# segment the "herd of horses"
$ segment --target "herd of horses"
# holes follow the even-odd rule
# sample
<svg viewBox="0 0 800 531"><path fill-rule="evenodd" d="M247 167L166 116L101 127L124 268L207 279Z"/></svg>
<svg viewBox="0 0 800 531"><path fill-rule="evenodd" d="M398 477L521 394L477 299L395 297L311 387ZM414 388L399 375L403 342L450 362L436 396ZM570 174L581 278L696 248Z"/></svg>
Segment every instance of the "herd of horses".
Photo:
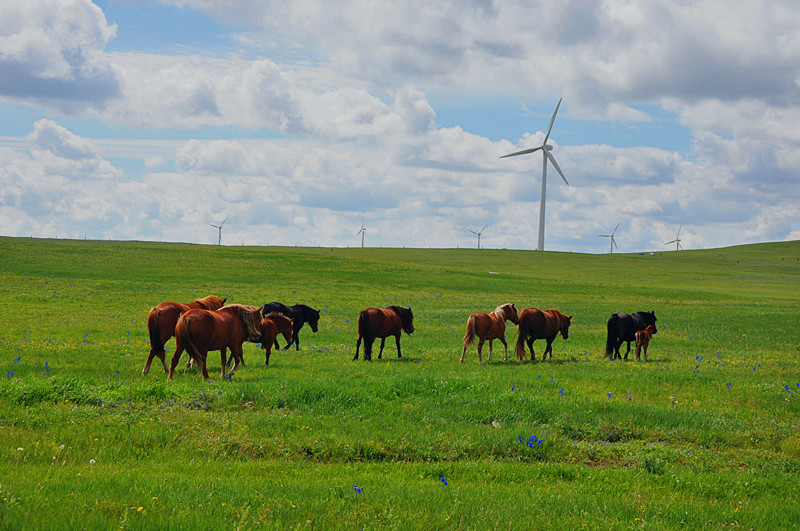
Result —
<svg viewBox="0 0 800 531"><path fill-rule="evenodd" d="M286 350L293 344L299 350L299 330L306 324L317 333L320 311L299 303L291 307L275 301L259 307L241 304L225 304L227 300L212 295L189 303L163 302L150 310L147 322L151 348L142 375L148 374L153 360L158 357L169 380L173 379L175 370L184 350L205 379L209 379L207 368L208 351L220 350L221 359L221 377L233 375L239 366L244 364L242 347L245 342L259 343L265 351L265 366L269 363L272 347L279 349L278 336L284 337ZM502 342L508 362L508 347L505 337L507 320L519 327L514 352L518 360L523 361L526 355L525 345L530 352L530 359L535 360L533 342L543 338L547 343L541 360L552 358L552 344L559 334L568 340L572 316L568 316L556 309L526 308L519 312L513 303L505 303L490 313L476 312L469 317L460 360L463 364L467 349L477 341L478 360L482 363L482 347L488 339L489 345L488 361L492 356L492 342L496 339ZM402 358L400 339L403 332L410 334L414 333L413 313L410 307L390 306L384 309L371 307L360 312L357 323L358 335L354 360L358 360L362 340L364 344L364 360L371 361L373 345L376 339L381 339L378 360L382 357L386 338L394 336L398 358ZM642 348L647 361L647 349L651 336L657 332L655 312L638 312L631 314L621 312L612 315L607 322L606 356L613 360L622 358L620 351L622 343L627 342L626 361L631 350L631 342L635 342L635 357L638 362ZM167 367L165 344L174 335L176 346L170 363Z"/></svg>

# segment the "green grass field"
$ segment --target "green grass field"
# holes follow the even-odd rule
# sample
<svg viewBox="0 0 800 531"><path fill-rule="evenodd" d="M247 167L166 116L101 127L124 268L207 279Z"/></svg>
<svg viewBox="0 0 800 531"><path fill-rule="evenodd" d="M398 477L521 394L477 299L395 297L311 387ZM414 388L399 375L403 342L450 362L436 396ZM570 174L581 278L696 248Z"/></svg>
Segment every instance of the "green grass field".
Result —
<svg viewBox="0 0 800 531"><path fill-rule="evenodd" d="M780 529L800 527L800 304L800 241L711 250L603 256L529 251L225 247L133 242L94 242L0 238L0 529L222 528L615 529L731 528ZM209 369L218 382L205 382L183 359L174 381L168 383L157 361L148 377L140 374L149 349L146 331L147 310L161 301L186 302L211 294L255 306L274 300L321 308L320 332L300 331L301 351L274 352L267 368L256 345L245 345L246 365L229 381L219 379L219 354L209 354ZM458 364L466 319L473 311L490 311L507 301L519 307L558 308L574 318L569 340L556 339L552 361L503 361L501 345L479 366L474 346ZM357 314L364 306L411 305L417 332L402 337L402 360L389 340L382 360L354 362ZM647 364L604 360L606 319L614 312L655 311L659 321ZM512 345L517 331L510 325L506 336Z"/></svg>

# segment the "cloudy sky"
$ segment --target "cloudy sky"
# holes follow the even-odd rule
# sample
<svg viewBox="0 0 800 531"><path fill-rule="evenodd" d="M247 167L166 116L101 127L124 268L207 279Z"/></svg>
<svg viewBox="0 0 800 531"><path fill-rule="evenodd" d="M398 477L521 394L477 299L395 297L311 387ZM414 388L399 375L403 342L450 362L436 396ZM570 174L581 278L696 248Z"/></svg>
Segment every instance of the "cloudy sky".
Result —
<svg viewBox="0 0 800 531"><path fill-rule="evenodd" d="M536 248L542 160L538 154L502 159L500 155L540 145L558 99L564 97L549 142L569 185L551 169L548 173L546 250L608 253L608 235L619 222L616 238L620 252L664 250L679 230L685 249L800 238L800 11L795 0L407 0L403 1L247 0L28 0L0 3L0 234L10 236L169 241L217 243L215 224L226 218L222 244L357 246L363 215L367 246L475 247L473 231L487 225L480 242L487 248Z"/></svg>

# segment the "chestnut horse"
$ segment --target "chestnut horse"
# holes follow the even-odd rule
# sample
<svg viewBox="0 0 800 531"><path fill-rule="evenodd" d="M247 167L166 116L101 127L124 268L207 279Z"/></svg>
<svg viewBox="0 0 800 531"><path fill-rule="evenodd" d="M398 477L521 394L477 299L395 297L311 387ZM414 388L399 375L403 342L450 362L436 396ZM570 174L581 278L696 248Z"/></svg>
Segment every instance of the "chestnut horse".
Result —
<svg viewBox="0 0 800 531"><path fill-rule="evenodd" d="M488 314L481 312L473 313L468 319L466 331L463 341L463 347L460 362L464 362L465 353L467 348L474 343L476 334L479 339L477 347L479 363L482 363L482 347L488 338L489 344L489 351L488 362L492 357L492 341L497 338L503 343L505 352L505 361L508 361L508 351L505 336L505 321L509 320L515 324L519 324L519 320L516 306L512 303L505 303L495 309L492 313Z"/></svg>
<svg viewBox="0 0 800 531"><path fill-rule="evenodd" d="M151 347L149 355L141 375L148 375L153 358L158 356L162 363L166 375L168 371L165 356L165 343L174 335L177 322L181 314L190 309L197 309L216 310L222 307L227 299L221 299L212 295L187 304L168 302L162 302L149 311L147 323Z"/></svg>
<svg viewBox="0 0 800 531"><path fill-rule="evenodd" d="M364 361L371 361L372 347L376 338L381 338L380 350L377 359L381 359L386 337L391 336L395 337L398 355L401 359L400 337L403 330L408 334L414 333L412 308L405 308L397 306L390 306L385 309L371 307L361 311L358 320L358 329L357 348L353 360L357 360L361 341L364 340Z"/></svg>
<svg viewBox="0 0 800 531"><path fill-rule="evenodd" d="M318 322L320 318L320 311L304 304L298 304L290 306L277 302L272 302L264 305L262 312L265 316L269 313L276 312L280 313L291 319L293 323L293 332L284 349L288 349L293 342L299 351L299 341L298 332L306 322L315 334L318 330ZM276 339L275 344L275 348L280 348Z"/></svg>
<svg viewBox="0 0 800 531"><path fill-rule="evenodd" d="M640 361L640 353L643 347L644 353L644 360L647 361L647 351L654 329L654 325L648 325L646 328L635 333L635 355L636 361Z"/></svg>
<svg viewBox="0 0 800 531"><path fill-rule="evenodd" d="M535 354L533 348L533 342L537 339L546 339L547 345L542 360L546 360L548 352L552 360L552 343L560 332L564 340L568 339L571 318L556 309L549 309L544 311L534 308L527 308L520 311L518 334L515 349L516 356L520 362L524 360L526 342L531 353L531 360L535 360Z"/></svg>
<svg viewBox="0 0 800 531"><path fill-rule="evenodd" d="M626 360L631 350L631 341L635 341L635 334L637 330L642 330L649 325L653 325L653 334L657 334L656 322L657 320L654 311L652 312L638 312L631 314L622 312L614 314L610 317L607 323L607 333L606 354L612 360L621 359L620 348L623 342L627 342L627 350L623 358Z"/></svg>
<svg viewBox="0 0 800 531"><path fill-rule="evenodd" d="M261 339L261 347L265 349L265 366L268 365L272 347L276 340L278 334L281 334L287 343L287 345L291 343L293 336L293 320L282 314L277 312L270 312L261 321L260 327Z"/></svg>
<svg viewBox="0 0 800 531"><path fill-rule="evenodd" d="M168 380L172 380L181 355L184 348L205 379L209 379L206 365L208 350L221 350L221 372L223 379L226 375L226 352L229 347L235 363L229 374L233 374L242 360L242 346L245 341L260 341L261 308L245 305L233 304L214 311L195 309L189 310L180 316L175 330L176 342L176 349L172 357Z"/></svg>

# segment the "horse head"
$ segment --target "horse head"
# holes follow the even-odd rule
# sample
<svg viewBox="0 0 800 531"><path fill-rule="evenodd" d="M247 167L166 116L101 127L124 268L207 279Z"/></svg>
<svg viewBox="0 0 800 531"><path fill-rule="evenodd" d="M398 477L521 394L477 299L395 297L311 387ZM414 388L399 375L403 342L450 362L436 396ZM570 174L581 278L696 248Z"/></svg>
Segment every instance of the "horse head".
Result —
<svg viewBox="0 0 800 531"><path fill-rule="evenodd" d="M568 339L569 335L569 328L571 324L571 320L572 316L566 316L562 314L560 320L560 332L564 340Z"/></svg>
<svg viewBox="0 0 800 531"><path fill-rule="evenodd" d="M413 313L411 307L407 308L396 306L390 306L391 309L395 311L400 318L403 331L410 335L414 332L413 317Z"/></svg>
<svg viewBox="0 0 800 531"><path fill-rule="evenodd" d="M304 316L310 327L315 334L318 330L318 323L320 316L320 310L316 310L310 307L304 306L303 308L304 312Z"/></svg>

